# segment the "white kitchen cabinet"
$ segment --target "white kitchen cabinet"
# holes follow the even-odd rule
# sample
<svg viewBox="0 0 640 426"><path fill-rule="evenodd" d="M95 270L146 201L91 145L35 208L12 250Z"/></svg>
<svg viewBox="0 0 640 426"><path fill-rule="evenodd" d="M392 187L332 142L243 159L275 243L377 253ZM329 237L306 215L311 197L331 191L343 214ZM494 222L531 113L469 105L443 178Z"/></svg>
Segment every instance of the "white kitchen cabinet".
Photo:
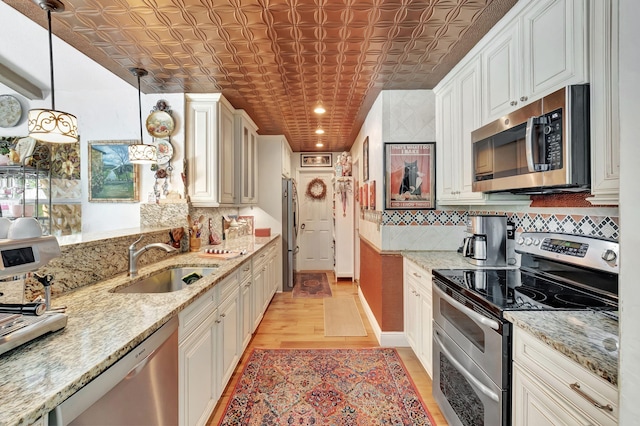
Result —
<svg viewBox="0 0 640 426"><path fill-rule="evenodd" d="M617 388L551 347L547 345L519 327L514 327L513 354L513 373L512 422L513 426L564 425L618 425L618 392ZM598 403L602 408L595 407L594 402Z"/></svg>
<svg viewBox="0 0 640 426"><path fill-rule="evenodd" d="M193 205L199 207L218 207L220 203L233 203L235 198L234 153L234 125L233 108L221 94L186 94L185 119L185 156L187 163L188 194Z"/></svg>
<svg viewBox="0 0 640 426"><path fill-rule="evenodd" d="M460 70L445 84L436 88L436 139L438 155L435 157L438 163L436 180L438 187L437 193L438 203L445 205L498 204L529 203L529 197L509 194L487 194L480 192L473 192L472 188L473 178L473 157L471 137L471 132L480 126L481 96L481 59L477 57Z"/></svg>
<svg viewBox="0 0 640 426"><path fill-rule="evenodd" d="M179 345L179 414L180 424L184 426L199 425L205 425L217 402L216 340L217 329L215 323L218 311L214 309Z"/></svg>
<svg viewBox="0 0 640 426"><path fill-rule="evenodd" d="M605 1L597 0L591 0L589 4L590 10L590 48L591 60L590 64L591 82L590 88L591 112L591 197L587 199L594 205L619 205L620 150L619 143L618 65L618 0Z"/></svg>
<svg viewBox="0 0 640 426"><path fill-rule="evenodd" d="M432 275L427 271L411 261L405 258L403 260L403 268L404 304L405 308L404 317L404 325L405 335L411 347L430 377L432 377L432 319L433 314L432 305Z"/></svg>
<svg viewBox="0 0 640 426"><path fill-rule="evenodd" d="M544 0L542 1L529 1L512 21L499 22L498 26L504 25L496 36L487 41L487 47L482 51L483 73L483 125L532 101L540 98L566 85L585 83L589 80L588 8L585 0Z"/></svg>
<svg viewBox="0 0 640 426"><path fill-rule="evenodd" d="M256 204L258 197L258 163L257 126L244 110L236 110L235 114L236 130L235 128L236 144L235 158L236 166L236 174L235 178L236 190L236 195L240 197L239 204Z"/></svg>
<svg viewBox="0 0 640 426"><path fill-rule="evenodd" d="M354 278L354 234L355 218L354 195L355 188L352 177L336 177L333 182L334 186L334 204L333 216L334 224L333 228L334 236L334 271L336 279L341 278Z"/></svg>
<svg viewBox="0 0 640 426"><path fill-rule="evenodd" d="M252 335L254 329L253 326L254 322L253 318L253 293L254 289L253 284L252 267L251 262L246 262L244 266L241 267L240 276L240 290L241 328L240 338L242 351L247 347Z"/></svg>
<svg viewBox="0 0 640 426"><path fill-rule="evenodd" d="M241 326L240 324L241 318L238 283L236 278L233 284L234 289L231 295L226 298L220 305L217 311L217 318L215 322L217 326L217 343L218 381L216 391L216 399L220 397L234 370L240 358L241 352L241 345L240 336Z"/></svg>
<svg viewBox="0 0 640 426"><path fill-rule="evenodd" d="M253 267L253 284L254 289L253 294L253 307L254 311L253 324L253 331L256 330L262 319L264 311L266 295L266 272L265 255L263 252L260 259L254 260Z"/></svg>
<svg viewBox="0 0 640 426"><path fill-rule="evenodd" d="M286 178L291 178L291 167L292 151L286 139L282 135L280 146L281 154L281 158L282 176Z"/></svg>

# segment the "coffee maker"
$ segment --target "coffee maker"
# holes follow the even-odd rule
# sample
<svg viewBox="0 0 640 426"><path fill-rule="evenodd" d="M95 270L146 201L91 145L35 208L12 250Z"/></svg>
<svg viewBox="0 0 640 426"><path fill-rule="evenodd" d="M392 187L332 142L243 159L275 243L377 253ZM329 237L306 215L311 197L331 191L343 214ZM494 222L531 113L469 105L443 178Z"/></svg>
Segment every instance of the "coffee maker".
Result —
<svg viewBox="0 0 640 426"><path fill-rule="evenodd" d="M466 233L463 243L462 254L471 264L481 267L502 267L507 266L507 219L506 215L469 215L466 224Z"/></svg>

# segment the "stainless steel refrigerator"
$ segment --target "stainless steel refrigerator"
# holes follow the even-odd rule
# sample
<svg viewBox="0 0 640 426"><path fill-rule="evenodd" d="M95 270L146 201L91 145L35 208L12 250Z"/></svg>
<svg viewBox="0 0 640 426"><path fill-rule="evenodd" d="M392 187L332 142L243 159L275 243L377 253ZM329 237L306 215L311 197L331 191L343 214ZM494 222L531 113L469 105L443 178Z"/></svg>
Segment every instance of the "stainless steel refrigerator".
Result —
<svg viewBox="0 0 640 426"><path fill-rule="evenodd" d="M298 201L295 183L293 179L287 178L282 179L282 210L283 214L282 223L283 249L283 291L292 291L294 284L294 273L296 269L296 257L298 249L297 245L298 223Z"/></svg>

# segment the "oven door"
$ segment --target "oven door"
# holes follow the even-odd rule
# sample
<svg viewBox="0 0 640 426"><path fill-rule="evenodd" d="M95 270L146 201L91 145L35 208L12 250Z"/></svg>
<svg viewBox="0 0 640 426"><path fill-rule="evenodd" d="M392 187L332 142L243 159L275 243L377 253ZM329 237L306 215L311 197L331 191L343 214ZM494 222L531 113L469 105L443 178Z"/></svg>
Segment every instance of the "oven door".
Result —
<svg viewBox="0 0 640 426"><path fill-rule="evenodd" d="M433 294L433 319L446 334L469 357L490 377L492 381L502 388L506 388L508 384L509 346L508 339L508 325L499 320L465 297L448 287L438 279L434 279Z"/></svg>
<svg viewBox="0 0 640 426"><path fill-rule="evenodd" d="M453 426L498 425L507 425L507 418L508 399L506 391L499 388L474 362L465 352L450 339L438 324L434 320L433 329L433 395L448 423Z"/></svg>

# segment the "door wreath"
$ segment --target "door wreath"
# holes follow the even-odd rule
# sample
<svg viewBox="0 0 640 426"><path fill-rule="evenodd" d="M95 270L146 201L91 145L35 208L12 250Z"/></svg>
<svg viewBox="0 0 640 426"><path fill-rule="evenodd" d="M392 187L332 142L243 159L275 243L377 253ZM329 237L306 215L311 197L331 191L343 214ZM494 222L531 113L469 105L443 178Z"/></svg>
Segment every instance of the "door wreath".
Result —
<svg viewBox="0 0 640 426"><path fill-rule="evenodd" d="M318 178L314 178L308 183L305 195L315 200L324 200L326 196L327 188L325 183L322 179Z"/></svg>

